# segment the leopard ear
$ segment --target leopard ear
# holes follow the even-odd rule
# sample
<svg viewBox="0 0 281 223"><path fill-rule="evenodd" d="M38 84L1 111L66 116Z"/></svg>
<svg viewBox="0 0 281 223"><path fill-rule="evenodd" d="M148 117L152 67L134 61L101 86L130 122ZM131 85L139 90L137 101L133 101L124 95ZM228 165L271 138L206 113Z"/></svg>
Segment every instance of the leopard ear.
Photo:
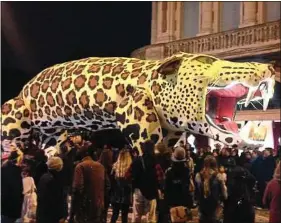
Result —
<svg viewBox="0 0 281 223"><path fill-rule="evenodd" d="M157 72L163 75L169 75L177 73L178 70L182 61L182 58L178 57L171 57L173 58L168 58L163 61L162 64L158 67Z"/></svg>

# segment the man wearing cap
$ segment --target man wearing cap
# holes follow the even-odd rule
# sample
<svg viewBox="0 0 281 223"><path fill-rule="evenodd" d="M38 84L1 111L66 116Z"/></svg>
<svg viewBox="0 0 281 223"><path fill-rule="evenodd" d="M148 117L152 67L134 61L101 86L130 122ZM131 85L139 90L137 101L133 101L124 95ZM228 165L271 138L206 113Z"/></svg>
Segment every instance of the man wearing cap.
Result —
<svg viewBox="0 0 281 223"><path fill-rule="evenodd" d="M61 181L60 172L63 167L63 163L60 157L51 157L47 162L48 172L43 175L40 179L37 189L38 189L38 203L36 217L36 223L49 223L51 222L56 223L63 221L64 212L63 205L63 186Z"/></svg>
<svg viewBox="0 0 281 223"><path fill-rule="evenodd" d="M102 222L102 216L104 205L104 196L105 186L109 183L104 181L107 180L105 176L105 170L102 164L93 160L90 155L88 150L91 144L90 142L82 141L81 145L77 146L77 151L82 159L82 161L75 167L73 185L73 192L70 218L70 222L89 223Z"/></svg>
<svg viewBox="0 0 281 223"><path fill-rule="evenodd" d="M189 189L190 185L190 177L191 177L189 169L186 164L186 153L184 148L180 147L176 147L172 156L172 166L166 172L165 179L165 183L164 196L169 208L178 207L183 206L181 207L191 208L193 204L191 194Z"/></svg>

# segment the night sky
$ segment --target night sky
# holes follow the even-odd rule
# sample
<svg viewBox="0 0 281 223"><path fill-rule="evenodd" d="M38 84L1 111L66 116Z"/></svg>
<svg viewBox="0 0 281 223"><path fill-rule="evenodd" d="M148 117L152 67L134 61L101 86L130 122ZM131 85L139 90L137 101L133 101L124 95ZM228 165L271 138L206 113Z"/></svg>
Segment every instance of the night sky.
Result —
<svg viewBox="0 0 281 223"><path fill-rule="evenodd" d="M34 76L43 69L54 64L91 56L124 56L128 57L132 51L145 45L150 45L151 19L151 2L6 2L1 4L1 18L2 22L1 27L1 90L2 104L6 101L18 95L23 86Z"/></svg>

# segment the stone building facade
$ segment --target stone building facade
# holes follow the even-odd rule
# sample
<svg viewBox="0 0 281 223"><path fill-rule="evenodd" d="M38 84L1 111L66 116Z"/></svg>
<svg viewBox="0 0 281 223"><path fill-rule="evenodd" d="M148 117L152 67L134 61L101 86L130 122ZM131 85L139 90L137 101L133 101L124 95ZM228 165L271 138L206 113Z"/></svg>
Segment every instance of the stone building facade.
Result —
<svg viewBox="0 0 281 223"><path fill-rule="evenodd" d="M236 122L263 120L268 121L272 121L274 130L280 132L280 45L280 2L210 2L152 2L152 9L151 34L151 44L135 50L130 56L143 59L162 59L180 51L191 53L199 53L213 55L217 57L234 61L252 61L268 63L273 63L276 71L276 92L269 108L267 111L256 110L252 108L243 108L237 110L236 117Z"/></svg>

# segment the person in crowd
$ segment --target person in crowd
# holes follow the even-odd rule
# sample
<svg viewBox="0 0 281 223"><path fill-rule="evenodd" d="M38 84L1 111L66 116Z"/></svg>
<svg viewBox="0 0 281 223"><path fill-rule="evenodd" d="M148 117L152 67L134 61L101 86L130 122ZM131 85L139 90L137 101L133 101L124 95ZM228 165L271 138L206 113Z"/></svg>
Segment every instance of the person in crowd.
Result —
<svg viewBox="0 0 281 223"><path fill-rule="evenodd" d="M172 150L168 148L167 147L164 143L161 142L156 145L156 151L158 151L158 154L156 154L156 163L160 165L164 173L165 173L167 169L171 166L171 160ZM159 196L157 200L158 221L159 222L164 222L168 220L167 210L168 210L166 202L163 198L163 196Z"/></svg>
<svg viewBox="0 0 281 223"><path fill-rule="evenodd" d="M197 160L197 156L195 152L194 153L195 148L190 145L189 149L190 147L191 157L193 160L194 165L195 165Z"/></svg>
<svg viewBox="0 0 281 223"><path fill-rule="evenodd" d="M156 145L156 150L158 150L158 154L155 155L156 161L156 163L160 165L164 173L171 165L171 156L172 152L171 149L167 148L167 146L163 143L161 142Z"/></svg>
<svg viewBox="0 0 281 223"><path fill-rule="evenodd" d="M99 160L100 163L104 166L106 174L106 178L110 180L112 183L111 174L113 162L113 153L110 146L109 145L105 145L101 153ZM110 203L110 195L111 191L109 189L108 191L104 191L105 198L104 199L103 219L103 222L106 222L107 214Z"/></svg>
<svg viewBox="0 0 281 223"><path fill-rule="evenodd" d="M49 222L58 223L64 221L65 214L64 211L64 199L63 184L60 173L63 167L63 162L61 158L57 157L51 157L47 162L48 171L41 177L37 188L38 190L38 203L36 217L36 222L39 223L51 223Z"/></svg>
<svg viewBox="0 0 281 223"><path fill-rule="evenodd" d="M131 198L132 190L131 185L128 180L125 179L125 175L128 170L131 166L132 160L130 153L128 149L124 149L119 152L119 154L117 160L114 164L112 169L113 181L112 179L111 201L113 208L113 214L111 219L111 223L116 223L121 209L122 217L122 223L126 223L128 222L128 218L129 208L131 202Z"/></svg>
<svg viewBox="0 0 281 223"><path fill-rule="evenodd" d="M281 148L280 144L277 149L276 155L274 156L276 167L280 161L281 157L281 150L280 146Z"/></svg>
<svg viewBox="0 0 281 223"><path fill-rule="evenodd" d="M263 207L262 200L265 188L266 188L266 184L272 179L275 167L275 163L274 159L272 155L270 155L270 152L267 148L263 151L263 155L257 158L253 164L252 165L252 172L255 177L257 181L257 188L259 192L258 194L257 201L257 205L262 208Z"/></svg>
<svg viewBox="0 0 281 223"><path fill-rule="evenodd" d="M269 222L272 223L280 223L281 221L281 211L280 213L281 207L281 194L280 190L281 186L280 169L280 162L279 162L275 170L273 179L269 181L269 182L266 187L263 198L263 204L267 207L269 208L270 213Z"/></svg>
<svg viewBox="0 0 281 223"><path fill-rule="evenodd" d="M186 149L186 162L188 169L189 167L190 175L193 176L194 174L194 162L191 156L191 152L189 148L187 151Z"/></svg>
<svg viewBox="0 0 281 223"><path fill-rule="evenodd" d="M245 158L244 157L244 161L240 160L241 164L241 166L247 169L247 170L251 172L252 166L252 161L251 163L252 156L250 151L246 151L244 154Z"/></svg>
<svg viewBox="0 0 281 223"><path fill-rule="evenodd" d="M233 158L234 158L236 165L240 165L240 158L238 154L238 150L235 146L233 149L232 147L231 156Z"/></svg>
<svg viewBox="0 0 281 223"><path fill-rule="evenodd" d="M217 143L215 144L214 145L215 149L219 154L219 150L220 151L222 147L221 144Z"/></svg>
<svg viewBox="0 0 281 223"><path fill-rule="evenodd" d="M199 208L199 223L215 223L218 219L217 213L221 203L223 201L227 198L227 190L224 179L218 172L217 163L216 159L212 156L207 156L204 160L204 166L202 170L196 174L195 180L196 184L196 190Z"/></svg>
<svg viewBox="0 0 281 223"><path fill-rule="evenodd" d="M138 149L134 148L131 150L132 157L133 159L133 161L139 157L139 153Z"/></svg>
<svg viewBox="0 0 281 223"><path fill-rule="evenodd" d="M213 156L217 158L219 154L219 151L216 149L214 149L212 153Z"/></svg>
<svg viewBox="0 0 281 223"><path fill-rule="evenodd" d="M208 145L205 150L205 156L212 155L211 146Z"/></svg>
<svg viewBox="0 0 281 223"><path fill-rule="evenodd" d="M221 177L224 181L225 183L227 180L227 176L226 171L224 167L225 166L219 166L219 169L218 170L221 175Z"/></svg>
<svg viewBox="0 0 281 223"><path fill-rule="evenodd" d="M183 140L180 140L179 145L179 147L185 148L186 147L185 144Z"/></svg>
<svg viewBox="0 0 281 223"><path fill-rule="evenodd" d="M66 219L68 215L68 197L71 193L71 188L73 180L74 169L74 165L75 155L76 149L75 148L69 140L68 140L60 146L60 153L59 157L61 158L63 162L63 167L61 172L60 170L60 173L64 189L64 218Z"/></svg>
<svg viewBox="0 0 281 223"><path fill-rule="evenodd" d="M1 168L1 223L13 223L21 217L21 213L23 200L23 185L20 166L19 157L20 156L17 151L12 151L8 158L8 161L3 164Z"/></svg>
<svg viewBox="0 0 281 223"><path fill-rule="evenodd" d="M249 171L243 167L237 165L233 169L227 180L229 183L227 188L228 192L228 198L224 204L224 222L231 223L254 223L255 217L255 213L253 205L253 195L254 193L253 188L255 183L255 179L253 175Z"/></svg>
<svg viewBox="0 0 281 223"><path fill-rule="evenodd" d="M44 150L38 149L35 154L34 160L35 158L34 178L35 184L37 188L41 177L48 171L48 168L46 163L48 158L47 157L45 154Z"/></svg>
<svg viewBox="0 0 281 223"><path fill-rule="evenodd" d="M37 198L35 183L33 177L32 179L32 174L29 166L25 166L22 171L23 185L23 192L24 198L22 207L21 218L21 222L24 223L35 223L36 221Z"/></svg>
<svg viewBox="0 0 281 223"><path fill-rule="evenodd" d="M91 144L91 143L83 140L81 144L77 149L77 152L83 160L75 166L73 184L72 188L73 192L72 197L72 202L70 214L70 222L81 222L86 223L99 222L103 221L104 198L105 191L110 185L107 177L106 176L106 172L104 167L101 163L93 161L90 155L88 150Z"/></svg>
<svg viewBox="0 0 281 223"><path fill-rule="evenodd" d="M113 153L111 149L110 145L105 145L103 149L99 158L99 162L103 165L108 175L109 176L111 172L113 163Z"/></svg>
<svg viewBox="0 0 281 223"><path fill-rule="evenodd" d="M237 165L235 158L232 156L231 155L231 148L226 148L224 155L222 158L222 161L221 166L222 164L225 168L227 174L230 170L232 168Z"/></svg>
<svg viewBox="0 0 281 223"><path fill-rule="evenodd" d="M146 215L147 222L156 222L156 200L160 192L158 191L163 188L164 178L164 173L160 165L156 163L154 151L154 144L152 140L147 140L142 146L143 155L134 160L132 164L126 174L126 179L132 179L133 192L133 222L141 222L142 215Z"/></svg>
<svg viewBox="0 0 281 223"><path fill-rule="evenodd" d="M196 206L195 201L195 193L194 195L195 191L194 178L195 177L194 174L194 166L195 168L194 162L191 156L191 151L192 150L188 149L186 151L186 164L189 170L190 174L190 182L189 189L192 199L192 207L195 207Z"/></svg>
<svg viewBox="0 0 281 223"><path fill-rule="evenodd" d="M199 172L200 172L203 167L204 159L205 157L204 150L205 149L201 148L198 150L196 163L195 170L195 174Z"/></svg>
<svg viewBox="0 0 281 223"><path fill-rule="evenodd" d="M166 171L165 178L164 197L167 203L169 210L173 209L172 208L181 206L186 207L189 211L193 205L192 197L190 191L190 183L192 179L191 173L189 168L186 164L187 160L184 148L180 147L176 147L173 153L172 158L172 166ZM173 219L173 216L170 217Z"/></svg>
<svg viewBox="0 0 281 223"><path fill-rule="evenodd" d="M251 163L254 163L255 162L257 158L261 156L261 152L259 150L255 149L254 151L253 149L252 156Z"/></svg>

